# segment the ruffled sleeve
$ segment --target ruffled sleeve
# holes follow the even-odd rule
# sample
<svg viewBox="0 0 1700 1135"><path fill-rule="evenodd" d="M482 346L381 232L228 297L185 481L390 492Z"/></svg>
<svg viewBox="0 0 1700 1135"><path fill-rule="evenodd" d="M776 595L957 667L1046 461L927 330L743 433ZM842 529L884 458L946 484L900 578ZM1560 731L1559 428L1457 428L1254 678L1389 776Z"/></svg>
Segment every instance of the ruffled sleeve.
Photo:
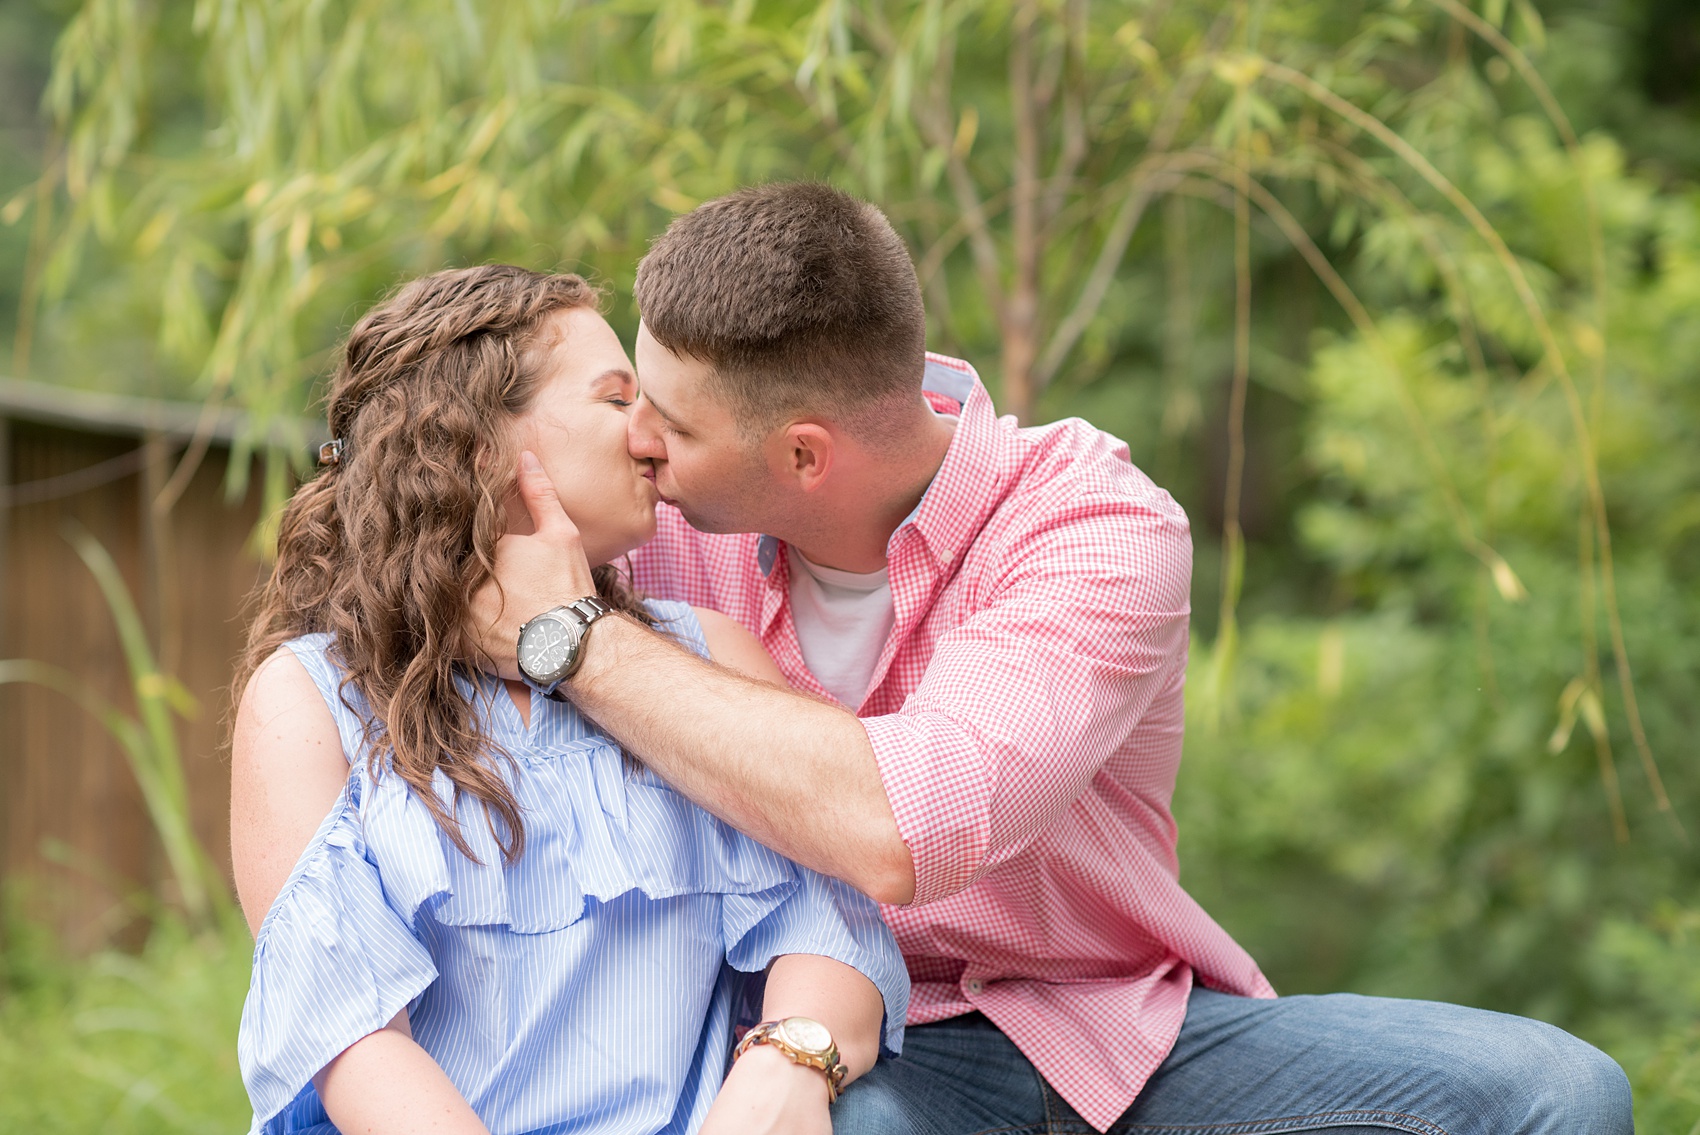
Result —
<svg viewBox="0 0 1700 1135"><path fill-rule="evenodd" d="M888 1055L900 1054L910 991L906 964L875 903L848 884L796 866L794 883L759 894L728 894L723 901L723 928L727 961L738 970L753 973L763 970L773 959L786 954L813 954L832 958L856 969L874 983L885 1004L881 1046Z"/></svg>
<svg viewBox="0 0 1700 1135"><path fill-rule="evenodd" d="M317 1109L310 1078L356 1041L384 1026L437 978L437 970L411 922L391 906L362 838L358 807L364 780L356 772L292 872L257 934L250 990L243 1010L238 1047L241 1073L255 1112L255 1130L266 1133L283 1124L272 1122L294 1103Z"/></svg>

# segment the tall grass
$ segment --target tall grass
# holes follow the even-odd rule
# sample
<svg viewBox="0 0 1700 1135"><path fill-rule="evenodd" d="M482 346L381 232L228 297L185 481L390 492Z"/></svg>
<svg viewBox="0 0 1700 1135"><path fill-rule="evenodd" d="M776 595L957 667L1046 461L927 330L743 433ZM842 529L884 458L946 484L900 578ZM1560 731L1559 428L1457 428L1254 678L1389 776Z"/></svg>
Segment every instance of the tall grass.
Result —
<svg viewBox="0 0 1700 1135"><path fill-rule="evenodd" d="M0 683L27 682L54 689L75 701L102 724L119 744L142 793L148 815L165 851L177 896L190 922L196 929L206 929L230 913L230 899L224 881L194 833L176 719L195 715L199 707L180 681L160 669L138 610L109 551L79 523L67 522L64 533L94 578L112 616L126 662L137 714L127 715L81 677L60 668L31 660L0 660Z"/></svg>
<svg viewBox="0 0 1700 1135"><path fill-rule="evenodd" d="M236 1063L236 1034L250 969L251 941L220 874L193 831L176 720L194 713L194 701L178 681L160 670L133 600L111 555L86 529L73 525L64 532L101 589L123 648L136 710L131 716L74 673L31 660L0 660L0 683L30 681L70 697L105 726L124 752L170 866L172 905L141 891L125 900L150 915L152 933L139 956L108 948L87 959L69 959L49 932L17 915L20 883L8 892L0 916L0 1132L123 1135L229 1133L245 1128L250 1113Z"/></svg>
<svg viewBox="0 0 1700 1135"><path fill-rule="evenodd" d="M39 1135L215 1135L231 1135L246 1128L251 1114L235 1061L237 1026L249 976L251 943L240 919L226 918L212 931L193 931L178 917L165 916L158 923L140 956L109 950L88 959L68 960L43 930L10 918L0 959L0 1132Z"/></svg>

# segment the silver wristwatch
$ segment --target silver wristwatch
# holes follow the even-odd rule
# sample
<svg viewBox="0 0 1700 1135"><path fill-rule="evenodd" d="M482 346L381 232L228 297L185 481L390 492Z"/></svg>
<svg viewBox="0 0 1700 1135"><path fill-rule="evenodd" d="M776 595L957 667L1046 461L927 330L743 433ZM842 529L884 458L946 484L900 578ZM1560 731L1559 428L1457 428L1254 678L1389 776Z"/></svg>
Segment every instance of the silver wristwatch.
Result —
<svg viewBox="0 0 1700 1135"><path fill-rule="evenodd" d="M525 680L545 696L554 697L560 684L576 672L582 661L583 645L590 627L597 619L612 612L613 608L595 595L544 611L520 627L517 648L518 667Z"/></svg>

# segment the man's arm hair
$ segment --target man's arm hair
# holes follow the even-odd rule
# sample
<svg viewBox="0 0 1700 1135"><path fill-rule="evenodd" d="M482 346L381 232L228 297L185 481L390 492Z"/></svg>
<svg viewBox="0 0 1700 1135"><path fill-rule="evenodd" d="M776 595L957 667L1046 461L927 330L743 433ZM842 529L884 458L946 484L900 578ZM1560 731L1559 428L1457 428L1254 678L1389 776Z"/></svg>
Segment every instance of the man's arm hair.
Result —
<svg viewBox="0 0 1700 1135"><path fill-rule="evenodd" d="M1183 513L1117 491L1073 496L1064 518L999 541L999 566L987 572L979 609L935 643L923 679L898 713L860 720L842 707L733 673L701 659L629 619L603 619L586 640L584 664L562 689L581 709L682 794L764 845L887 903L930 902L956 893L1021 850L1070 806L1161 695L1185 678L1191 543ZM538 530L534 535L504 537L497 550L498 573L512 592L507 608L532 613L591 589L580 543L544 475L521 476L521 490ZM508 669L518 620L488 596L474 599L485 649Z"/></svg>
<svg viewBox="0 0 1700 1135"><path fill-rule="evenodd" d="M842 879L880 902L903 904L913 895L913 866L893 816L867 733L853 713L809 695L757 681L700 658L631 620L613 617L599 622L585 643L585 662L562 690L591 718L683 795L757 841L809 868Z"/></svg>

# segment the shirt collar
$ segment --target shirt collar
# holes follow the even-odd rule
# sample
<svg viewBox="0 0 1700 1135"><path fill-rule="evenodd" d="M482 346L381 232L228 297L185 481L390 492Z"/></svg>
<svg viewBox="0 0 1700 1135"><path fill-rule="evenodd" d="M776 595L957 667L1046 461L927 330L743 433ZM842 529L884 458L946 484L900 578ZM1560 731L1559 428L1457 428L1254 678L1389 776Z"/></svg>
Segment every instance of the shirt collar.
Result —
<svg viewBox="0 0 1700 1135"><path fill-rule="evenodd" d="M763 534L758 540L756 551L758 568L764 577L771 577L777 560L780 541L775 537Z"/></svg>
<svg viewBox="0 0 1700 1135"><path fill-rule="evenodd" d="M973 367L966 361L928 352L923 380L923 392L937 412L957 414L959 420L945 458L919 503L896 531L913 526L940 565L948 565L964 550L1001 494L1003 472L998 463L996 440L998 421L992 401ZM777 537L762 535L756 545L757 567L772 582L781 542Z"/></svg>
<svg viewBox="0 0 1700 1135"><path fill-rule="evenodd" d="M923 389L937 409L942 399L956 404L958 423L942 464L916 509L899 529L912 524L939 565L949 565L967 548L998 501L1002 499L1007 475L1000 453L1000 423L991 399L972 366L964 360L928 353Z"/></svg>

